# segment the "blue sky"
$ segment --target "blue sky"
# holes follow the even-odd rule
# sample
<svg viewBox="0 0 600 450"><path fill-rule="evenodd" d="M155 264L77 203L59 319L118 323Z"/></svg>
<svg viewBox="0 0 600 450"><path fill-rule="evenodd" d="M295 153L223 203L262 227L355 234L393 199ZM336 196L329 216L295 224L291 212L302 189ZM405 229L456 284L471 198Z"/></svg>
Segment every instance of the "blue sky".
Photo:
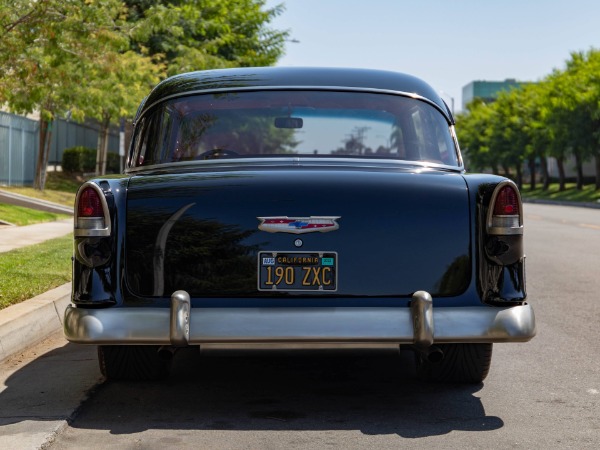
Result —
<svg viewBox="0 0 600 450"><path fill-rule="evenodd" d="M592 47L600 48L600 0L400 0L267 0L267 6L284 3L287 9L271 24L276 29L290 29L292 38L300 43L287 43L286 55L276 64L282 66L323 66L376 68L404 72L421 77L439 91L448 103L454 98L456 110L460 110L463 86L474 80L498 81L511 78L521 81L538 81L556 68L562 68L571 51L587 50Z"/></svg>

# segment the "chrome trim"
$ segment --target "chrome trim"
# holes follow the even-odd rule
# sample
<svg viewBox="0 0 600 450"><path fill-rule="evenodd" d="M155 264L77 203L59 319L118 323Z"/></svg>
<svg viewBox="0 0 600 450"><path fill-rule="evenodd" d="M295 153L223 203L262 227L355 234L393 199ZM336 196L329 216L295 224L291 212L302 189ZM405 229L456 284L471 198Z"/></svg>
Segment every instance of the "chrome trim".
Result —
<svg viewBox="0 0 600 450"><path fill-rule="evenodd" d="M413 294L410 307L413 320L414 345L420 348L425 348L429 347L433 344L434 336L433 308L432 297L428 292L424 291L418 291Z"/></svg>
<svg viewBox="0 0 600 450"><path fill-rule="evenodd" d="M179 92L171 95L165 96L149 105L145 105L136 117L134 126L144 114L155 106L164 102L177 98L198 95L232 92L271 91L338 91L372 93L393 95L407 97L427 103L436 108L446 119L449 125L453 124L451 117L448 113L442 106L426 97L413 93L388 89L369 88L363 87L333 86L303 86L264 86L236 87L205 89L201 89L190 91Z"/></svg>
<svg viewBox="0 0 600 450"><path fill-rule="evenodd" d="M189 343L190 328L189 323L191 306L190 305L190 296L186 291L180 290L173 293L171 297L170 320L170 343L174 346L187 346Z"/></svg>
<svg viewBox="0 0 600 450"><path fill-rule="evenodd" d="M339 230L339 225L336 221L342 217L340 216L316 216L300 217L278 216L271 216L269 217L256 217L261 222L258 226L259 230L271 233L305 234L318 232L323 233ZM330 227L326 228L313 228L307 229L291 228L287 228L270 225L265 223L268 220L289 220L313 223L322 221L330 222Z"/></svg>
<svg viewBox="0 0 600 450"><path fill-rule="evenodd" d="M111 224L108 207L104 192L102 190L96 183L89 181L82 184L77 192L74 209L74 237L103 237L110 236L111 232ZM104 215L104 221L105 227L101 228L87 229L78 227L78 223L79 219L90 219L88 218L80 218L78 215L78 206L81 194L88 186L95 190L98 194L101 202Z"/></svg>
<svg viewBox="0 0 600 450"><path fill-rule="evenodd" d="M519 190L516 184L511 180L503 180L495 188L489 203L486 224L486 230L489 235L522 235L524 230L523 223L523 204ZM495 203L500 190L506 185L510 185L515 191L518 197L519 211L519 227L494 227L492 220Z"/></svg>
<svg viewBox="0 0 600 450"><path fill-rule="evenodd" d="M411 307L351 307L261 308L251 307L247 308L191 308L189 322L189 344L251 344L264 343L285 345L293 343L309 347L315 344L334 343L345 343L349 346L369 344L414 344L414 334ZM170 308L131 307L96 309L69 306L65 311L64 330L66 338L72 342L86 344L130 344L171 345L170 318ZM435 330L432 343L505 342L526 342L535 336L536 330L533 308L528 304L514 307L434 307L432 313Z"/></svg>
<svg viewBox="0 0 600 450"><path fill-rule="evenodd" d="M464 167L461 162L460 166L447 165L423 161L400 160L396 159L340 158L321 157L317 158L306 155L295 155L297 156L265 157L252 157L230 158L219 160L187 161L183 162L169 162L144 166L129 167L123 172L134 175L140 172L151 172L156 171L162 173L166 170L173 169L183 170L193 168L202 168L206 170L240 168L247 170L254 168L259 168L286 165L290 165L307 167L314 166L344 166L357 169L364 169L383 168L396 166L403 167L412 167L416 170L431 169L438 169L451 171L457 173L464 173Z"/></svg>
<svg viewBox="0 0 600 450"><path fill-rule="evenodd" d="M455 148L457 155L458 167L464 168L464 162L460 148L460 146L456 132L455 125L451 125L450 128L451 135L454 142Z"/></svg>
<svg viewBox="0 0 600 450"><path fill-rule="evenodd" d="M314 342L308 343L279 342L275 343L202 343L200 350L203 353L215 350L219 351L226 350L240 350L245 351L249 350L268 351L280 351L309 350L313 351L364 350L393 350L397 352L401 349L397 343L359 343L355 342L351 343L338 342L328 343L318 343Z"/></svg>

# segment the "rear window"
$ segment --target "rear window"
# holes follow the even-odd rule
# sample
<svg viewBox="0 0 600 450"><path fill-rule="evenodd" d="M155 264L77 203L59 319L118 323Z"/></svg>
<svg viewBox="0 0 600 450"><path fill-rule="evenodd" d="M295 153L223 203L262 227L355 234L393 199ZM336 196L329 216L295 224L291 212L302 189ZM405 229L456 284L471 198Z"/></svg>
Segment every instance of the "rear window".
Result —
<svg viewBox="0 0 600 450"><path fill-rule="evenodd" d="M428 162L454 166L458 165L457 151L449 125L443 115L431 105L421 100L396 95L358 92L304 91L252 91L206 94L173 99L165 102L146 113L138 122L129 167L135 167L186 161L232 158L248 158L288 156L378 158Z"/></svg>

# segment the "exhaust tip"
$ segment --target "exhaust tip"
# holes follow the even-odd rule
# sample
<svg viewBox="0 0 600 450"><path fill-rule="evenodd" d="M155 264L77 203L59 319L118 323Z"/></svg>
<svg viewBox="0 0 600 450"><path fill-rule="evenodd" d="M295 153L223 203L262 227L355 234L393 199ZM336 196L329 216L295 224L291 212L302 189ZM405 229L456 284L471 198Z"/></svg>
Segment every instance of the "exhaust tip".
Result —
<svg viewBox="0 0 600 450"><path fill-rule="evenodd" d="M173 358L177 350L175 347L169 346L161 346L158 350L158 355L161 360L166 361L171 361Z"/></svg>
<svg viewBox="0 0 600 450"><path fill-rule="evenodd" d="M428 361L429 362L434 364L439 363L444 359L444 354L442 350L437 347L432 347L428 353L426 357Z"/></svg>
<svg viewBox="0 0 600 450"><path fill-rule="evenodd" d="M433 345L428 347L421 347L415 346L414 348L417 353L425 360L429 363L433 364L440 363L444 358L444 354L442 350L437 346Z"/></svg>

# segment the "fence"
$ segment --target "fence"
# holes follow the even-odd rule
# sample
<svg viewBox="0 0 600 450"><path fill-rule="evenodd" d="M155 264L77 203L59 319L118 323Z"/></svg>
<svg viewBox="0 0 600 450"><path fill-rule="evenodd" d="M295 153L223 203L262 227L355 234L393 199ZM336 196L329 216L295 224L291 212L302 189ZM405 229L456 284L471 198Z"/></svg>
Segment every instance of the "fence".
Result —
<svg viewBox="0 0 600 450"><path fill-rule="evenodd" d="M34 180L39 143L39 122L31 119L0 111L0 185L32 185ZM96 148L99 128L95 123L78 123L63 119L56 119L52 125L52 133L49 160L49 166L56 166L61 164L63 151L67 148L81 146ZM109 133L108 151L118 153L119 149L119 136L118 129L112 127Z"/></svg>
<svg viewBox="0 0 600 450"><path fill-rule="evenodd" d="M0 184L7 185L21 185L32 184L34 178L37 153L39 130L39 126L37 122L29 119L14 115L0 112Z"/></svg>

